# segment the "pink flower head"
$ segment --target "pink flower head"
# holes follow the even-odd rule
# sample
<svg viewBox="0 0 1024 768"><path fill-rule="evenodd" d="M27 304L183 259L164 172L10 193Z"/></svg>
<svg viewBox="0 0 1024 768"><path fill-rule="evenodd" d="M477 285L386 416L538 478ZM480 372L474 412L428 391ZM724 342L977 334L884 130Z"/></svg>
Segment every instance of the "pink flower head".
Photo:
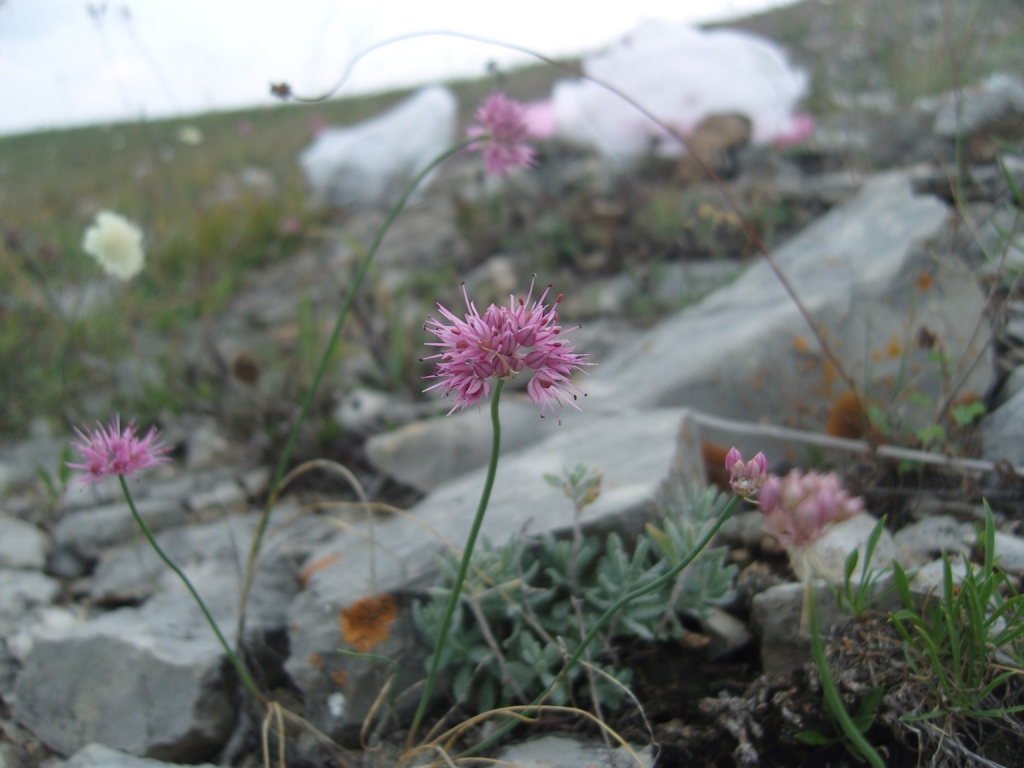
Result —
<svg viewBox="0 0 1024 768"><path fill-rule="evenodd" d="M169 460L164 454L170 449L159 441L157 429L153 428L141 439L136 434L133 420L122 431L118 416L113 416L106 429L98 423L95 430L76 430L79 439L71 444L83 457L84 463L78 464L66 463L69 468L82 470L86 473L78 480L83 483L98 483L108 476L116 475L127 476Z"/></svg>
<svg viewBox="0 0 1024 768"><path fill-rule="evenodd" d="M475 116L480 125L471 127L468 131L470 137L481 137L481 141L472 145L472 149L480 149L484 157L487 175L506 174L511 169L517 167L529 168L534 164L535 150L524 142L529 133L526 108L518 102L509 99L498 91L489 96L477 111Z"/></svg>
<svg viewBox="0 0 1024 768"><path fill-rule="evenodd" d="M832 473L825 475L812 472L804 474L794 469L783 478L772 476L765 481L758 495L759 508L763 515L766 529L785 547L803 549L822 537L831 525L850 518L864 510L863 500L859 497L851 497L841 488L838 476Z"/></svg>
<svg viewBox="0 0 1024 768"><path fill-rule="evenodd" d="M765 482L767 478L768 461L761 451L748 462L744 463L743 458L739 451L734 447L728 452L725 462L725 467L730 473L730 484L736 494L744 498L749 498L755 495Z"/></svg>
<svg viewBox="0 0 1024 768"><path fill-rule="evenodd" d="M491 393L491 379L509 379L528 368L533 375L526 388L531 401L540 406L542 418L548 407L567 403L576 408L574 392L580 392L570 381L573 370L589 365L564 339L564 334L576 328L564 329L557 325L557 306L563 297L559 295L550 309L544 305L550 286L534 304L530 303L534 283L525 299L512 297L509 308L492 305L481 315L462 288L468 311L462 320L438 303L438 310L451 324L429 317L424 329L437 336L438 341L426 343L443 350L422 360L438 360L434 374L426 377L442 379L424 391L438 390L454 404L450 412L478 402Z"/></svg>

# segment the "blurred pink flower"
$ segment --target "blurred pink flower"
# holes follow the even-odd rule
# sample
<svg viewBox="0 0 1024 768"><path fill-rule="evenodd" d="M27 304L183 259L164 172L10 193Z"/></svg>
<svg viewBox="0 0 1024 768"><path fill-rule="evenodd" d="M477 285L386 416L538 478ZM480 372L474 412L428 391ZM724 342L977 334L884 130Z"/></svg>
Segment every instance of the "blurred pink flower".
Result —
<svg viewBox="0 0 1024 768"><path fill-rule="evenodd" d="M761 488L758 497L758 505L763 515L766 530L788 549L804 549L822 537L832 525L847 519L863 511L863 500L858 497L851 497L841 488L838 476L832 473L825 475L813 472L804 474L798 470L793 470L781 479L775 476L768 477Z"/></svg>
<svg viewBox="0 0 1024 768"><path fill-rule="evenodd" d="M557 119L552 101L549 99L525 105L523 118L526 125L528 137L546 139L554 136L557 130Z"/></svg>
<svg viewBox="0 0 1024 768"><path fill-rule="evenodd" d="M438 310L451 324L429 317L424 329L437 336L438 341L426 343L444 350L422 359L438 361L434 374L426 377L441 380L424 391L437 390L454 404L450 412L478 402L491 392L491 379L509 379L528 368L533 375L526 388L532 402L541 406L541 417L549 407L566 404L576 407L574 392L581 392L570 381L572 372L590 364L564 340L564 335L575 328L563 329L558 325L557 306L563 297L559 294L550 310L543 304L550 287L531 305L533 283L526 299L512 297L509 308L490 305L481 316L463 288L468 311L462 320L438 303Z"/></svg>
<svg viewBox="0 0 1024 768"><path fill-rule="evenodd" d="M798 113L793 116L788 130L774 139L773 145L778 148L786 148L803 142L813 134L816 127L816 124L813 117L807 114L802 113Z"/></svg>
<svg viewBox="0 0 1024 768"><path fill-rule="evenodd" d="M300 234L302 227L301 223L297 217L290 215L282 218L279 223L279 231L285 235L291 235Z"/></svg>
<svg viewBox="0 0 1024 768"><path fill-rule="evenodd" d="M87 473L78 480L83 483L98 483L108 476L118 475L129 476L137 472L170 460L164 455L170 448L159 442L157 429L153 428L141 439L136 434L133 420L122 431L119 416L114 416L105 429L97 421L96 430L76 430L79 439L71 445L83 456L84 462L80 464L66 463L69 468L81 470Z"/></svg>
<svg viewBox="0 0 1024 768"><path fill-rule="evenodd" d="M730 484L736 494L744 498L754 496L766 481L768 465L767 460L762 452L757 453L749 462L744 463L743 458L739 451L734 447L728 452L725 462L725 467L730 473Z"/></svg>
<svg viewBox="0 0 1024 768"><path fill-rule="evenodd" d="M236 130L239 135L243 136L247 136L252 134L254 130L254 126L252 122L248 120L240 120L236 125Z"/></svg>
<svg viewBox="0 0 1024 768"><path fill-rule="evenodd" d="M535 150L524 142L529 133L526 118L527 110L522 104L508 98L498 91L489 96L477 111L475 116L480 125L471 127L468 131L469 137L480 137L481 141L471 147L481 151L485 161L487 175L503 174L516 167L527 168L533 166Z"/></svg>

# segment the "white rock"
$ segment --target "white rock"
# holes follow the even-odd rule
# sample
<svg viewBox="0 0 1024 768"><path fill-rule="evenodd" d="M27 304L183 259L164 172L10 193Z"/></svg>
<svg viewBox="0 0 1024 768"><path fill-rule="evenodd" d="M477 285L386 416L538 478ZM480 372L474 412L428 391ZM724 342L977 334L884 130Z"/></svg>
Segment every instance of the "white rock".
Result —
<svg viewBox="0 0 1024 768"><path fill-rule="evenodd" d="M582 740L550 734L541 738L503 748L497 756L498 764L518 766L522 768L621 768L626 765L635 768L651 768L655 762L651 745L632 747L628 750L620 746L610 752L603 742L596 740ZM639 757L639 764L634 756Z"/></svg>
<svg viewBox="0 0 1024 768"><path fill-rule="evenodd" d="M386 205L394 202L413 176L450 145L454 133L457 104L454 95L445 88L434 86L420 91L377 117L346 127L325 129L310 146L300 154L299 161L317 201L334 205Z"/></svg>

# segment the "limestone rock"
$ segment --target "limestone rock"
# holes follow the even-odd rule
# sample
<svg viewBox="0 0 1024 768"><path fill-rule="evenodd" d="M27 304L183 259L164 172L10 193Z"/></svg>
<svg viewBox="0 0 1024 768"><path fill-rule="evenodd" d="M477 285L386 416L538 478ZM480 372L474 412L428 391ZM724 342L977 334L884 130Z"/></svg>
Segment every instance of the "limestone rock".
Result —
<svg viewBox="0 0 1024 768"><path fill-rule="evenodd" d="M65 513L54 528L54 541L57 546L87 557L97 557L106 548L143 537L127 503L121 502ZM136 509L153 532L183 524L187 519L185 510L177 500L164 498L147 498L136 501Z"/></svg>
<svg viewBox="0 0 1024 768"><path fill-rule="evenodd" d="M947 218L946 206L933 198L913 197L907 177L895 171L868 180L857 198L823 216L777 250L773 256L851 376L883 401L894 390L901 364L914 374L914 386L922 395L935 398L942 381L936 366L913 341L922 327L939 338L951 359L958 360L985 302L973 275L950 259L937 258L925 242L941 234ZM604 360L586 379L589 408L686 406L720 415L752 420L767 419L821 427L831 401L844 390L790 298L766 263L760 260L732 283L654 327ZM961 391L982 395L988 390L991 366L986 352ZM926 416L909 411L902 415L910 426ZM972 346L979 351L986 340L984 334Z"/></svg>
<svg viewBox="0 0 1024 768"><path fill-rule="evenodd" d="M635 758L623 747L616 748L611 753L603 742L595 740L584 741L557 735L548 736L503 748L497 756L498 763L519 766L523 768L613 768L625 765L638 766ZM632 747L633 754L638 756L644 768L651 768L655 762L652 746Z"/></svg>
<svg viewBox="0 0 1024 768"><path fill-rule="evenodd" d="M100 744L93 743L84 747L77 752L64 764L64 768L168 768L173 764L146 758L140 758L124 752L106 747ZM214 768L212 763L204 763L194 768Z"/></svg>
<svg viewBox="0 0 1024 768"><path fill-rule="evenodd" d="M234 679L221 648L185 589L154 599L139 609L122 609L77 626L36 637L14 690L14 716L54 751L68 755L94 741L135 755L187 762L208 757L228 738L234 718Z"/></svg>
<svg viewBox="0 0 1024 768"><path fill-rule="evenodd" d="M485 476L483 468L441 485L407 514L376 526L375 583L371 582L371 549L367 544L365 531L340 533L310 556L306 569L310 574L306 588L292 603L289 613L292 654L285 668L306 695L306 717L325 733L337 735L361 721L378 690L347 667L348 661L335 652L342 644L338 621L339 611L360 598L385 591L408 590L425 584L436 575L435 559L443 549L439 536L461 547L475 513ZM500 464L481 534L497 544L520 532L568 531L571 526L571 504L559 491L545 482L542 475L580 462L604 472L603 492L583 517L585 526L594 533L620 532L632 536L656 513L653 504L660 483L675 477L703 484L703 467L690 430L681 430L682 409L656 409L648 411L610 416L591 414L589 419L551 430L550 437L532 448L506 457ZM395 686L400 690L423 678L422 662L415 660L401 672Z"/></svg>
<svg viewBox="0 0 1024 768"><path fill-rule="evenodd" d="M44 567L50 543L46 534L35 526L22 520L4 515L0 515L0 568L33 569L40 569Z"/></svg>
<svg viewBox="0 0 1024 768"><path fill-rule="evenodd" d="M376 468L402 482L423 491L429 491L450 480L487 463L491 440L491 422L488 408L474 408L450 415L414 422L393 431L380 433L367 440L365 447L367 457ZM550 419L540 420L538 407L528 401L505 396L501 401L502 435L502 454L510 453L536 442L558 428Z"/></svg>

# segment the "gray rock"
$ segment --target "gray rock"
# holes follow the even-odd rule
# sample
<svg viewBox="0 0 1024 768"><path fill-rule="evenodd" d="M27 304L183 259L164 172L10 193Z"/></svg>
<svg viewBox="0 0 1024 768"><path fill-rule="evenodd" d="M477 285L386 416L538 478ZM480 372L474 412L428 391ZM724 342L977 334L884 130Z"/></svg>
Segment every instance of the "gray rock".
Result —
<svg viewBox="0 0 1024 768"><path fill-rule="evenodd" d="M119 750L112 749L101 744L92 743L77 751L64 765L64 768L166 768L172 764L147 758L140 758ZM194 768L216 768L210 763L204 763Z"/></svg>
<svg viewBox="0 0 1024 768"><path fill-rule="evenodd" d="M381 433L368 439L365 445L366 456L377 469L406 484L423 491L429 491L456 477L486 464L489 458L492 432L489 409L482 407L427 420L413 422L393 431ZM540 419L538 407L527 399L505 395L501 400L502 454L511 453L536 442L558 428L550 419Z"/></svg>
<svg viewBox="0 0 1024 768"><path fill-rule="evenodd" d="M1009 113L1017 113L1024 117L1024 83L1005 73L994 73L983 81L963 90L956 98L950 96L937 113L933 129L936 135L945 138L954 138L958 135L967 136L993 123Z"/></svg>
<svg viewBox="0 0 1024 768"><path fill-rule="evenodd" d="M996 407L1001 406L1024 389L1024 366L1017 366L1009 375L1003 383L999 391L995 400Z"/></svg>
<svg viewBox="0 0 1024 768"><path fill-rule="evenodd" d="M1016 536L997 531L995 535L995 555L1001 568L1014 575L1019 576L1024 575L1024 540Z"/></svg>
<svg viewBox="0 0 1024 768"><path fill-rule="evenodd" d="M865 549L869 538L878 520L868 513L862 513L835 525L820 539L808 547L809 557L813 563L815 577L825 579L828 583L839 586L844 582L844 568L846 559L855 548L859 551L857 574L864 563ZM888 530L883 529L875 548L869 568L879 573L889 570L893 559L901 560L900 553ZM795 561L793 567L798 580L803 578L802 563Z"/></svg>
<svg viewBox="0 0 1024 768"><path fill-rule="evenodd" d="M404 424L427 415L438 408L439 403L414 403L391 394L366 387L356 387L342 397L332 414L334 421L345 430L359 434L369 434L379 431L386 426L392 427Z"/></svg>
<svg viewBox="0 0 1024 768"><path fill-rule="evenodd" d="M939 259L922 244L942 232L948 215L945 206L935 199L913 197L908 179L899 172L872 177L854 200L820 218L775 252L775 258L852 378L883 399L892 393L901 365L916 372L914 388L933 399L941 386L941 375L925 351L909 343L895 359L882 354L876 362L870 353L884 351L893 338L907 339L907 307L915 306L912 333L924 326L939 337L953 360L959 358L985 303L972 273L948 260ZM765 262L759 261L734 282L657 325L602 362L586 380L589 408L658 407L684 404L695 409L749 420L786 418L820 428L830 403L844 389L827 366L799 312ZM991 374L987 351L961 390L981 395L987 390ZM930 414L907 412L903 416L907 425L929 420ZM922 270L932 277L927 292L917 287ZM980 350L988 337L984 332L973 347Z"/></svg>
<svg viewBox="0 0 1024 768"><path fill-rule="evenodd" d="M27 613L35 607L49 605L60 595L60 584L55 580L36 571L0 569L0 636L7 635L25 619Z"/></svg>
<svg viewBox="0 0 1024 768"><path fill-rule="evenodd" d="M327 734L338 734L360 721L377 691L350 672L342 691L322 661L327 658L344 667L349 661L335 652L342 642L337 619L340 609L367 595L424 585L436 574L436 557L442 550L439 536L461 547L474 516L483 484L484 468L442 485L405 515L376 526L376 583L371 583L371 554L363 534L341 533L310 556L309 562L326 564L310 575L306 589L293 601L289 613L292 654L285 667L306 695L306 717ZM660 483L674 477L704 484L703 465L691 431L679 429L683 410L665 409L611 416L599 416L551 430L549 438L528 450L508 456L501 462L481 533L497 544L520 532L568 531L571 526L571 504L560 492L543 481L543 474L581 463L604 471L603 492L584 517L585 526L597 534L617 530L626 535L635 534L655 513L653 502ZM396 683L398 691L423 678L422 665L409 665ZM344 714L330 705L333 700L346 702Z"/></svg>
<svg viewBox="0 0 1024 768"><path fill-rule="evenodd" d="M701 621L704 634L709 638L709 652L712 659L722 658L746 646L753 640L753 636L746 622L742 621L724 610L717 608Z"/></svg>
<svg viewBox="0 0 1024 768"><path fill-rule="evenodd" d="M208 489L190 494L186 502L188 508L195 512L201 512L212 509L224 511L236 511L245 506L248 496L246 491L237 480L229 479L220 482Z"/></svg>
<svg viewBox="0 0 1024 768"><path fill-rule="evenodd" d="M982 458L991 461L1007 461L1016 466L1024 465L1024 440L1021 439L1024 434L1024 390L1017 393L998 408L984 417L979 424L983 442Z"/></svg>
<svg viewBox="0 0 1024 768"><path fill-rule="evenodd" d="M809 627L800 627L804 600L804 586L799 583L787 583L771 587L752 598L751 625L754 631L761 639L761 655L763 671L768 674L782 676L798 669L810 660ZM822 633L826 634L845 617L839 608L830 587L822 579L815 582L819 622Z"/></svg>
<svg viewBox="0 0 1024 768"><path fill-rule="evenodd" d="M231 446L229 442L221 433L215 421L211 419L204 419L188 431L186 438L186 466L191 471L210 468L223 463L226 457L230 455Z"/></svg>
<svg viewBox="0 0 1024 768"><path fill-rule="evenodd" d="M68 755L95 741L132 754L188 763L209 756L227 740L234 718L234 680L224 654L191 598L182 591L155 599L140 609L122 609L66 630L37 636L15 687L13 710L15 718L55 752ZM230 626L221 626L230 637Z"/></svg>
<svg viewBox="0 0 1024 768"><path fill-rule="evenodd" d="M752 549L758 546L761 540L766 534L764 523L764 516L760 511L755 509L736 513L729 518L720 529L715 544L722 544L732 547L741 547Z"/></svg>
<svg viewBox="0 0 1024 768"><path fill-rule="evenodd" d="M644 768L652 768L655 758L652 746L632 747L628 750L620 746L610 751L603 742L596 740L583 741L558 735L549 735L541 738L503 748L496 757L498 764L513 765L524 768L619 768L638 765L635 754Z"/></svg>
<svg viewBox="0 0 1024 768"><path fill-rule="evenodd" d="M16 518L0 515L0 568L9 568L40 569L44 567L50 543L45 533L32 524Z"/></svg>
<svg viewBox="0 0 1024 768"><path fill-rule="evenodd" d="M0 492L5 491L9 486L27 481L35 477L39 469L53 473L60 464L62 451L67 447L67 440L46 434L47 430L43 428L40 433L27 440L11 445L0 446Z"/></svg>
<svg viewBox="0 0 1024 768"><path fill-rule="evenodd" d="M933 558L944 551L951 555L968 551L977 538L977 530L973 524L961 522L948 514L931 517L926 517L901 529L895 533L893 538L897 544Z"/></svg>
<svg viewBox="0 0 1024 768"><path fill-rule="evenodd" d="M936 592L941 593L943 589L944 575L944 562L940 558L926 564L920 568L909 578L909 586L913 595L922 598ZM962 558L957 556L951 556L950 561L954 584L959 584L966 574L966 565Z"/></svg>
<svg viewBox="0 0 1024 768"><path fill-rule="evenodd" d="M257 513L231 516L210 523L166 530L156 535L157 543L174 562L184 568L200 569L203 580L195 582L205 600L223 602L223 610L233 624L242 571L258 517ZM288 518L290 510L282 508L272 514L260 566L257 570L247 612L249 626L264 630L283 629L288 601L299 588L296 561L313 545L305 542L320 535L299 519L290 528L279 530L278 523ZM180 588L178 579L145 541L106 550L96 571L90 591L90 598L100 603L136 602Z"/></svg>
<svg viewBox="0 0 1024 768"><path fill-rule="evenodd" d="M89 558L97 557L104 549L142 537L142 533L127 503L115 503L88 509L82 509L67 513L59 520L54 529L54 543L59 547ZM136 509L151 530L156 531L183 524L187 519L186 511L178 501L165 498L146 498L136 502Z"/></svg>
<svg viewBox="0 0 1024 768"><path fill-rule="evenodd" d="M596 280L567 296L559 312L567 318L585 319L603 316L616 316L623 313L629 300L638 294L638 287L634 276L627 273L622 273L612 277Z"/></svg>

